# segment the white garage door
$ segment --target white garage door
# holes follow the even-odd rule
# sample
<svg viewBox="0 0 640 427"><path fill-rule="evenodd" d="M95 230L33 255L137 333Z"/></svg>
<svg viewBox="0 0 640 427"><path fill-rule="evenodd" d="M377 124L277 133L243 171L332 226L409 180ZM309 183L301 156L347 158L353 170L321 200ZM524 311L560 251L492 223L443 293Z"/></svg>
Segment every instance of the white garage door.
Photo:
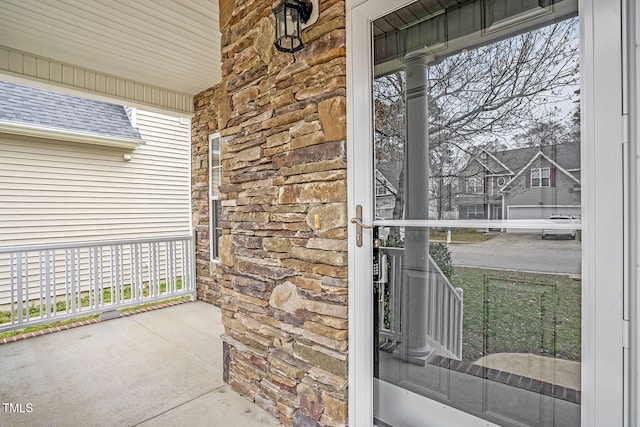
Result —
<svg viewBox="0 0 640 427"><path fill-rule="evenodd" d="M531 205L525 206L508 206L507 219L545 219L554 214L568 215L581 216L581 207L573 205L545 205L541 206Z"/></svg>
<svg viewBox="0 0 640 427"><path fill-rule="evenodd" d="M509 206L507 209L507 219L545 219L555 214L564 215L572 215L577 217L581 217L581 207L573 205L525 205L521 206ZM521 232L519 233L536 232L540 230L516 229L508 229L507 232Z"/></svg>

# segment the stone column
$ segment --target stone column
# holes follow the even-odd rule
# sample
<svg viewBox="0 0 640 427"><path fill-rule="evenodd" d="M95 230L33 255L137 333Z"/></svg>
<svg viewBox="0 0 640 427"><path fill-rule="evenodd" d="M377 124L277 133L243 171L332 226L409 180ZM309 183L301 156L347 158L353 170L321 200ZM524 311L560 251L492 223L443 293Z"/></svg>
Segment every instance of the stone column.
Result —
<svg viewBox="0 0 640 427"><path fill-rule="evenodd" d="M429 56L419 56L410 60L405 64L406 84L406 126L405 163L406 178L405 182L404 219L429 219L429 155L428 112L428 63L434 59ZM405 249L402 276L403 308L403 321L402 325L403 339L401 350L403 358L415 363L424 363L434 350L429 344L427 333L428 318L429 256L429 234L427 228L405 227Z"/></svg>

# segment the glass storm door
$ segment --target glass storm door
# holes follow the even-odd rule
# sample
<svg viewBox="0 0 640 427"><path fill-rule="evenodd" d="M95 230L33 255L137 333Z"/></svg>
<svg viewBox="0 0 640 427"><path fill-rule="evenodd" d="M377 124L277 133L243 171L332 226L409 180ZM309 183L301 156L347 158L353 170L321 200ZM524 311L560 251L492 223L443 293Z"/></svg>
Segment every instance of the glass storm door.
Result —
<svg viewBox="0 0 640 427"><path fill-rule="evenodd" d="M370 13L368 38L372 51L369 92L371 119L359 123L369 123L370 156L358 156L356 167L368 176L357 181L356 188L369 193L371 202L364 203L362 215L374 226L363 245L369 252L371 273L356 275L356 282L368 281L373 291L371 313L374 424L379 426L422 425L581 426L582 376L583 229L585 176L589 171L581 163L585 135L581 135L581 34L576 1L448 1L420 0L383 15Z"/></svg>

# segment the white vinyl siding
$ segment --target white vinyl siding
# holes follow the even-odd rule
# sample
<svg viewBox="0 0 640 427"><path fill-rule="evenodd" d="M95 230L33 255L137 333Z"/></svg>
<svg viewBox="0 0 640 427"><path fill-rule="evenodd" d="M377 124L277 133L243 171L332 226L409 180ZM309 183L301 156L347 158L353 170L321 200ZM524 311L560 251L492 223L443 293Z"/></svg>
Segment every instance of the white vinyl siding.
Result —
<svg viewBox="0 0 640 427"><path fill-rule="evenodd" d="M190 232L189 163L190 141L190 125L180 123L179 118L137 110L135 114L138 128L145 144L134 150L5 135L0 135L0 246L43 244L183 235ZM127 153L132 157L128 162L122 158Z"/></svg>

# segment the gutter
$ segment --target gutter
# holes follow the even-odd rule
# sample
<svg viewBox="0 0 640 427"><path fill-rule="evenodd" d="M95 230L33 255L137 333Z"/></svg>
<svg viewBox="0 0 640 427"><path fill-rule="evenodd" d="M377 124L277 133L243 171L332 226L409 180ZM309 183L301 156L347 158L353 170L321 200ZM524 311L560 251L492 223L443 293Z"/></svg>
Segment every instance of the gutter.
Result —
<svg viewBox="0 0 640 427"><path fill-rule="evenodd" d="M97 145L133 149L145 144L144 140L135 138L117 137L103 135L95 133L89 133L50 127L38 125L0 120L0 133L4 133L39 138L51 139L90 144Z"/></svg>

